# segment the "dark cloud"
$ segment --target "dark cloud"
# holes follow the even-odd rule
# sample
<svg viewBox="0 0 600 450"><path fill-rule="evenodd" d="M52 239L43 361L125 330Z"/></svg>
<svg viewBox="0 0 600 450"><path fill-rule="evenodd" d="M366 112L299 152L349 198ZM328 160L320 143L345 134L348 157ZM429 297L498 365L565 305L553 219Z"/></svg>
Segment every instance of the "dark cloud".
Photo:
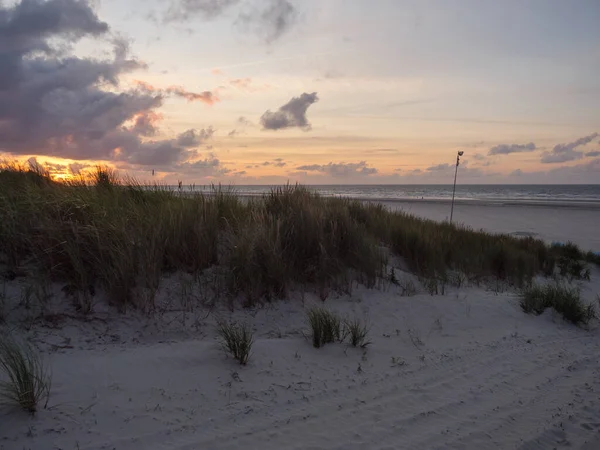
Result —
<svg viewBox="0 0 600 450"><path fill-rule="evenodd" d="M277 130L295 127L301 128L307 131L312 128L306 116L307 110L309 106L318 101L317 92L309 94L304 92L300 97L294 97L287 103L274 112L268 110L261 117L260 121L264 130Z"/></svg>
<svg viewBox="0 0 600 450"><path fill-rule="evenodd" d="M357 163L335 163L331 162L326 165L316 165L318 164L300 166L296 168L297 171L310 172L318 172L327 174L334 177L346 177L354 175L361 175L365 176L377 174L378 170L375 168L370 168L365 160Z"/></svg>
<svg viewBox="0 0 600 450"><path fill-rule="evenodd" d="M188 21L198 16L208 20L214 19L223 14L226 10L235 5L240 3L240 0L172 0L170 6L164 16L164 22L183 22Z"/></svg>
<svg viewBox="0 0 600 450"><path fill-rule="evenodd" d="M586 158L587 157L596 157L600 156L600 151L592 151L590 152L585 153Z"/></svg>
<svg viewBox="0 0 600 450"><path fill-rule="evenodd" d="M288 0L270 0L261 2L266 5L263 9L254 10L240 14L238 22L246 27L254 29L268 44L278 39L292 28L298 20L298 13L294 5Z"/></svg>
<svg viewBox="0 0 600 450"><path fill-rule="evenodd" d="M253 31L263 38L266 42L270 43L278 39L296 24L298 17L298 13L294 5L288 0L262 0L256 4L261 6L257 8L252 2L237 0L172 0L168 8L163 15L164 23L181 22L189 22L199 17L204 20L210 21L218 18L234 7L239 5L243 7L234 22L245 29Z"/></svg>
<svg viewBox="0 0 600 450"><path fill-rule="evenodd" d="M196 147L211 139L214 134L214 130L211 126L206 129L198 130L191 129L184 132L179 135L176 140L177 145L184 147Z"/></svg>
<svg viewBox="0 0 600 450"><path fill-rule="evenodd" d="M576 150L580 147L584 146L591 142L598 136L598 133L594 133L590 135L580 138L573 142L565 144L559 144L555 146L551 152L544 152L541 159L541 163L560 163L582 159L585 152Z"/></svg>
<svg viewBox="0 0 600 450"><path fill-rule="evenodd" d="M262 166L266 166L283 167L287 166L287 163L282 160L284 159L280 158L278 158L272 161L266 161L261 164Z"/></svg>
<svg viewBox="0 0 600 450"><path fill-rule="evenodd" d="M124 74L146 66L129 55L128 41L115 36L104 22L100 21L89 2L73 0L24 0L12 6L0 5L0 151L14 155L29 154L48 155L75 159L112 161L120 164L157 165L172 167L198 155L190 148L193 139L201 141L212 131L188 131L177 139L147 140L157 134L157 126L162 117L155 110L161 106L166 95L187 96L188 92L175 86L165 91L157 91L149 85L139 85L133 90L119 91L119 77ZM94 38L98 46L111 46L112 58L102 60L69 56L68 49L83 37Z"/></svg>
<svg viewBox="0 0 600 450"><path fill-rule="evenodd" d="M252 122L245 117L244 116L240 116L237 120L237 121L240 125L247 126L252 126Z"/></svg>
<svg viewBox="0 0 600 450"><path fill-rule="evenodd" d="M488 155L504 155L514 153L532 152L536 150L536 145L532 142L526 144L503 144L497 145L489 149Z"/></svg>
<svg viewBox="0 0 600 450"><path fill-rule="evenodd" d="M194 161L187 161L176 166L176 169L178 173L200 177L205 177L209 176L212 177L225 175L231 172L230 170L223 167L219 159L212 154L209 155L209 156L203 159L199 159Z"/></svg>
<svg viewBox="0 0 600 450"><path fill-rule="evenodd" d="M137 134L144 136L152 136L156 134L158 130L157 125L162 119L162 115L153 111L144 111L137 115L134 119L134 124L132 128L132 131Z"/></svg>
<svg viewBox="0 0 600 450"><path fill-rule="evenodd" d="M101 35L107 32L109 28L105 22L100 21L94 12L86 1L70 0L50 0L45 2L24 0L11 7L4 6L4 2L0 2L0 53L3 64L8 63L12 65L7 67L2 65L4 76L15 75L11 70L17 69L22 56L36 51L51 54L54 50L47 39L58 34L73 42L87 35Z"/></svg>

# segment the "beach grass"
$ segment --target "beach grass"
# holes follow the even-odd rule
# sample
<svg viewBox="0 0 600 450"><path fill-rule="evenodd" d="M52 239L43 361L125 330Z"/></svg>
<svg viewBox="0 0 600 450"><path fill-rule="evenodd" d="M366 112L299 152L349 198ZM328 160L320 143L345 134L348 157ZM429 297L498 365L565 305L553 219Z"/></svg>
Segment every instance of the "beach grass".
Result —
<svg viewBox="0 0 600 450"><path fill-rule="evenodd" d="M173 191L161 185L143 186L131 179L121 179L110 169L98 167L91 179L77 178L69 182L54 183L40 165L24 166L9 162L0 167L0 262L9 276L27 273L42 274L47 280L65 283L78 292L82 312L91 311L90 297L101 288L113 304L123 310L134 308L150 311L155 308L154 297L164 275L180 271L197 274L216 267L229 299L249 306L286 297L289 291L300 286L320 292L345 291L354 281L373 288L379 279L387 277L387 253L399 256L420 279L431 279L443 287L460 273L473 283L500 280L515 287L525 287L538 274L551 275L560 270L575 278L585 276L585 264L596 261L593 253L585 253L574 245L550 247L540 240L476 231L449 223L440 223L389 210L382 206L348 199L322 197L301 186L285 186L273 189L269 194L249 200L238 197L233 189L215 186L209 194Z"/></svg>
<svg viewBox="0 0 600 450"><path fill-rule="evenodd" d="M571 287L561 283L553 283L544 285L534 284L524 289L520 301L521 308L527 313L539 315L543 313L546 309L551 308L561 315L564 319L576 325L586 325L596 316L595 309L592 304L585 304L580 298L580 291L575 287Z"/></svg>
<svg viewBox="0 0 600 450"><path fill-rule="evenodd" d="M15 340L12 336L2 332L0 336L0 401L7 404L17 405L29 413L36 413L41 402L47 402L49 397L51 381L51 375L38 353L29 344Z"/></svg>
<svg viewBox="0 0 600 450"><path fill-rule="evenodd" d="M336 314L323 307L313 307L307 311L307 319L311 332L311 336L313 347L320 348L329 343L341 342L343 339L342 319Z"/></svg>
<svg viewBox="0 0 600 450"><path fill-rule="evenodd" d="M219 321L217 325L217 331L222 341L223 349L242 365L246 365L250 357L252 346L254 342L253 332L247 324L240 324L233 322Z"/></svg>

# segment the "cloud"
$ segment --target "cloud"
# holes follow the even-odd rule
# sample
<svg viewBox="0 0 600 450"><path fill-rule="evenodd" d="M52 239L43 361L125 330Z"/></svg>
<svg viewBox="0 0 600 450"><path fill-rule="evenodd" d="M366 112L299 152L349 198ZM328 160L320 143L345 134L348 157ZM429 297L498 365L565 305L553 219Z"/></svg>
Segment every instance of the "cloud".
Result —
<svg viewBox="0 0 600 450"><path fill-rule="evenodd" d="M416 171L412 171L411 175L417 175L422 174L425 176L433 177L438 176L448 176L453 175L457 165L445 163L427 167L423 173L418 168ZM466 167L466 161L463 161L459 170L459 176L464 177L479 177L487 174L479 168L472 168Z"/></svg>
<svg viewBox="0 0 600 450"><path fill-rule="evenodd" d="M587 157L596 157L600 156L600 151L592 151L590 152L585 153L586 158Z"/></svg>
<svg viewBox="0 0 600 450"><path fill-rule="evenodd" d="M299 97L294 97L287 103L274 112L269 110L264 113L260 120L264 130L277 130L295 127L301 128L307 131L311 129L311 125L308 121L306 115L308 108L314 103L318 101L317 92L309 93L304 93Z"/></svg>
<svg viewBox="0 0 600 450"><path fill-rule="evenodd" d="M183 23L192 21L198 17L207 21L218 19L235 6L242 5L243 9L238 15L234 22L243 28L253 31L263 38L267 43L271 43L279 38L287 32L297 23L298 13L294 5L288 0L261 0L255 4L260 4L261 8L256 8L252 2L237 0L172 0L168 8L163 14L163 22L168 23L179 22Z"/></svg>
<svg viewBox="0 0 600 450"><path fill-rule="evenodd" d="M216 92L206 91L198 93L185 90L182 86L170 86L165 89L158 88L144 81L134 79L133 84L143 91L149 93L159 94L165 97L170 95L186 99L190 102L196 101L200 101L208 105L212 105L217 102L220 101Z"/></svg>
<svg viewBox="0 0 600 450"><path fill-rule="evenodd" d="M212 177L221 176L229 173L231 171L223 167L219 159L212 154L209 155L209 156L203 159L199 159L192 161L187 161L177 165L174 169L179 173L186 175L190 175L198 177Z"/></svg>
<svg viewBox="0 0 600 450"><path fill-rule="evenodd" d="M237 123L244 126L252 126L252 122L245 117L243 116L241 116L237 119Z"/></svg>
<svg viewBox="0 0 600 450"><path fill-rule="evenodd" d="M447 163L443 163L445 164L440 164L433 166L428 167L426 170L429 172L437 172L449 170L449 169L454 168L454 165L451 165Z"/></svg>
<svg viewBox="0 0 600 450"><path fill-rule="evenodd" d="M504 155L514 153L532 152L536 150L536 145L532 142L526 144L503 144L497 145L489 149L488 155Z"/></svg>
<svg viewBox="0 0 600 450"><path fill-rule="evenodd" d="M481 161L486 160L486 156L479 153L474 153L476 154L470 155L477 161Z"/></svg>
<svg viewBox="0 0 600 450"><path fill-rule="evenodd" d="M208 140L213 136L215 130L211 127L206 128L199 131L192 129L186 131L178 135L176 142L178 146L185 147L196 147L202 144Z"/></svg>
<svg viewBox="0 0 600 450"><path fill-rule="evenodd" d="M280 158L278 158L272 161L266 161L261 164L262 166L266 166L283 167L287 166L287 163L282 160L284 159Z"/></svg>
<svg viewBox="0 0 600 450"><path fill-rule="evenodd" d="M590 184L597 183L598 177L598 173L600 173L600 158L596 158L585 163L568 166L559 166L547 171L539 171L525 172L518 169L512 172L509 176L519 177L526 180L529 183L547 184L566 183L586 183Z"/></svg>
<svg viewBox="0 0 600 450"><path fill-rule="evenodd" d="M268 44L278 39L292 28L298 20L298 12L292 3L288 0L269 0L268 2L262 1L268 5L263 9L241 14L238 18L238 23L254 29Z"/></svg>
<svg viewBox="0 0 600 450"><path fill-rule="evenodd" d="M191 92L186 90L180 86L171 86L166 89L166 92L185 99L191 102L196 101L200 101L208 105L213 105L214 103L220 101L216 94L210 91L205 91L198 93Z"/></svg>
<svg viewBox="0 0 600 450"><path fill-rule="evenodd" d="M240 2L240 0L173 0L169 8L164 15L164 22L182 22L187 21L199 16L206 20L214 19L223 14L226 10Z"/></svg>
<svg viewBox="0 0 600 450"><path fill-rule="evenodd" d="M551 152L544 152L540 162L549 164L566 162L576 160L583 158L584 152L580 151L576 151L578 147L584 146L591 142L600 134L594 132L593 134L580 138L573 142L566 144L559 144L555 146Z"/></svg>
<svg viewBox="0 0 600 450"><path fill-rule="evenodd" d="M326 165L316 165L318 164L300 166L296 168L297 171L306 172L320 172L335 177L346 177L356 175L367 176L377 174L378 170L375 168L370 168L365 160L357 163L343 163L345 162L335 163L331 162Z"/></svg>
<svg viewBox="0 0 600 450"><path fill-rule="evenodd" d="M196 151L188 148L191 142L178 143L178 139L148 140L157 134L157 127L162 117L156 110L161 106L166 95L187 95L187 91L175 89L165 91L157 90L148 84L138 84L134 90L118 91L120 75L144 68L145 64L129 56L128 42L116 37L105 22L101 22L88 2L76 0L54 0L44 1L23 0L9 7L0 2L0 125L0 147L3 152L13 155L37 154L83 160L110 161L125 165L156 165L172 167L197 156ZM112 49L112 58L98 59L77 57L69 54L69 49L84 37L92 38L99 49L107 46ZM207 130L198 132L197 138L206 137Z"/></svg>
<svg viewBox="0 0 600 450"><path fill-rule="evenodd" d="M252 82L251 78L239 78L237 79L233 79L229 81L230 84L235 87L239 89L249 89Z"/></svg>

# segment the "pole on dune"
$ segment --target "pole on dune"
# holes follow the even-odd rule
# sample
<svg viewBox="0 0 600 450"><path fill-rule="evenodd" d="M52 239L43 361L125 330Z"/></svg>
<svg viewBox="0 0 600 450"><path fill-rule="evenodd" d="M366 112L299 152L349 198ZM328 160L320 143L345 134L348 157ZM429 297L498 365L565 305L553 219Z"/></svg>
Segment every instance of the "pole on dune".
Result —
<svg viewBox="0 0 600 450"><path fill-rule="evenodd" d="M452 223L453 217L453 211L455 195L457 176L457 172L460 160L460 157L463 156L464 152L462 151L458 151L457 156L455 172L455 176L454 180L453 191L451 207L450 223Z"/></svg>

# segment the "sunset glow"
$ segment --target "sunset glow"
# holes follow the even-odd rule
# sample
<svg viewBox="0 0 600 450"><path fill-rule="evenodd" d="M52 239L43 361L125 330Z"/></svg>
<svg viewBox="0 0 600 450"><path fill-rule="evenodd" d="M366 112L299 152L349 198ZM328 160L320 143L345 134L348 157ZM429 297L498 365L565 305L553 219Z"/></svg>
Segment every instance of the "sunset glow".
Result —
<svg viewBox="0 0 600 450"><path fill-rule="evenodd" d="M397 1L366 2L269 0L141 2L36 0L41 25L48 11L82 13L83 22L53 24L37 34L12 26L38 14L22 6L32 2L10 1L0 5L0 30L6 44L0 45L0 61L14 61L0 85L0 100L10 108L0 108L0 158L24 161L34 156L58 179L69 179L73 171L104 164L144 181L253 184L296 182L319 184L451 183L455 151L465 150L461 179L466 183L600 183L600 136L599 28L600 4L592 1L569 3L553 0L547 2ZM48 49L62 45L60 52Z"/></svg>

